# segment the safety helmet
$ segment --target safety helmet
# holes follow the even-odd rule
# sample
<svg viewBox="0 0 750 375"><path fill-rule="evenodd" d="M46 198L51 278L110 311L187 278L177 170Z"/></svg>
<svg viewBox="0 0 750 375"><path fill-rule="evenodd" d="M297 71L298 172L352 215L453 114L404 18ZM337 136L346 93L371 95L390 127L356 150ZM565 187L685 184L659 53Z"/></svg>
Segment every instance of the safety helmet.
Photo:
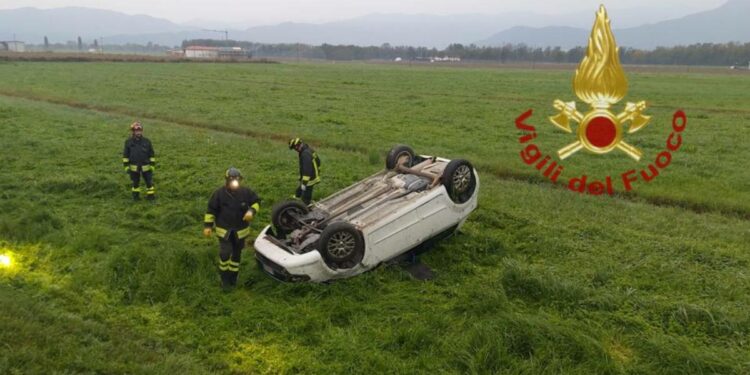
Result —
<svg viewBox="0 0 750 375"><path fill-rule="evenodd" d="M299 138L291 138L289 141L289 149L293 149L298 145L302 143L301 139Z"/></svg>
<svg viewBox="0 0 750 375"><path fill-rule="evenodd" d="M226 170L225 174L226 184L232 189L236 189L240 186L240 182L243 178L241 173L236 167L231 167Z"/></svg>
<svg viewBox="0 0 750 375"><path fill-rule="evenodd" d="M235 179L240 180L243 178L241 173L240 170L234 167L230 167L226 170L225 174L225 178L228 179Z"/></svg>
<svg viewBox="0 0 750 375"><path fill-rule="evenodd" d="M138 120L130 125L130 129L133 133L134 132L138 130L142 131L143 130L143 126L142 125Z"/></svg>

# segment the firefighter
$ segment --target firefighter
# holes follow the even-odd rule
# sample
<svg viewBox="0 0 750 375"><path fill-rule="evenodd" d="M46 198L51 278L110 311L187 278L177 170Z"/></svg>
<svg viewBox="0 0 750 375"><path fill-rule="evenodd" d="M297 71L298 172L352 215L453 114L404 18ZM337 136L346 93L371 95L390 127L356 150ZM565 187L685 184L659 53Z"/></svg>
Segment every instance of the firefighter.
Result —
<svg viewBox="0 0 750 375"><path fill-rule="evenodd" d="M320 176L320 160L316 152L308 145L302 142L300 138L293 138L289 140L289 148L298 152L299 160L299 185L295 193L295 198L301 198L305 204L309 205L312 199L313 191L313 187L321 181Z"/></svg>
<svg viewBox="0 0 750 375"><path fill-rule="evenodd" d="M132 200L139 201L141 192L140 181L142 175L146 185L146 198L149 200L155 200L155 188L153 182L153 174L156 162L155 154L152 144L149 139L143 137L143 127L140 122L134 122L130 127L131 133L131 137L126 140L123 153L123 163L125 172L129 174L132 182Z"/></svg>
<svg viewBox="0 0 750 375"><path fill-rule="evenodd" d="M238 169L231 167L225 173L225 185L214 191L208 203L208 208L204 218L204 236L210 237L215 229L216 235L219 239L219 266L223 289L228 289L234 287L237 281L241 257L241 252L245 245L245 239L250 233L250 223L257 214L260 208L260 199L251 189L241 186L242 176Z"/></svg>

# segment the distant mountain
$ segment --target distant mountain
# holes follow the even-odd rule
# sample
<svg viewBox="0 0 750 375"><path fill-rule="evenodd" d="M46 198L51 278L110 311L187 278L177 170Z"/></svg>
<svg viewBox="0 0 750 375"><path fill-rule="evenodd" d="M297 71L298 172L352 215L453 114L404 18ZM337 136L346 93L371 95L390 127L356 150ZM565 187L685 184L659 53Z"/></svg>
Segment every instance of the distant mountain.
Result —
<svg viewBox="0 0 750 375"><path fill-rule="evenodd" d="M564 49L569 49L578 46L587 45L590 29L557 26L538 28L523 26L518 26L506 30L496 34L487 39L476 42L477 45L500 46L508 44L524 44L534 47L560 47ZM619 32L617 35L619 42Z"/></svg>
<svg viewBox="0 0 750 375"><path fill-rule="evenodd" d="M463 15L449 16L386 14L375 14L342 21L319 24L286 22L281 24L252 27L244 30L229 29L230 39L267 43L343 44L366 45L379 45L383 44L444 47L452 43L466 43L483 38L497 30L498 26L522 22L537 24L545 22L544 17L530 13L510 13L501 15ZM176 32L159 32L136 35L127 34L115 35L108 37L109 43L145 43L150 42L170 45L177 44L186 39L220 37L216 35L195 29Z"/></svg>
<svg viewBox="0 0 750 375"><path fill-rule="evenodd" d="M529 24L543 24L550 20L549 16L542 16L531 13L509 13L501 15L463 15L449 16L386 14L375 14L347 20L318 24L288 22L279 24L253 27L243 30L228 28L230 39L267 43L285 43L379 45L383 44L445 47L451 43L466 43L483 38L497 30L499 25L506 25L521 22ZM185 39L208 38L218 38L222 36L192 26L188 29L175 32L171 31L161 31L142 33L135 35L131 33L111 33L105 38L107 42L116 44L133 43L143 44L149 42L165 45L178 45ZM209 28L221 28L218 24L206 22ZM191 21L190 25L198 25L196 21Z"/></svg>
<svg viewBox="0 0 750 375"><path fill-rule="evenodd" d="M591 23L591 12L583 12L561 15L544 15L528 12L514 12L496 15L469 14L446 16L411 14L374 14L346 20L319 24L287 22L275 25L258 26L242 30L230 30L230 38L265 43L285 43L379 45L386 43L393 45L405 45L435 47L444 47L452 43L462 43L467 44L483 38L508 25L539 26L553 24L560 24L569 26L586 27ZM121 43L129 42L145 43L149 41L161 44L179 44L183 39L204 38L213 36L199 30L190 32L145 34L136 36L122 35L109 38L110 42ZM673 14L668 9L654 8L646 12L642 9L618 10L617 24L624 26L640 25L649 20L657 21L665 18L667 14Z"/></svg>
<svg viewBox="0 0 750 375"><path fill-rule="evenodd" d="M525 43L532 46L560 46L566 48L585 45L594 16L595 10L562 15L543 15L527 12L519 12L494 15L470 14L447 16L391 14L376 14L340 21L317 24L305 23L286 23L233 30L230 24L199 20L180 25L167 20L143 15L129 15L117 12L85 8L70 7L45 10L30 8L0 10L0 40L10 39L15 35L16 39L36 44L42 43L43 37L47 35L52 43L74 40L80 35L87 42L104 36L104 44L153 43L170 46L179 45L184 39L221 39L223 35L201 30L205 28L222 29L229 28L229 39L266 43L285 43L379 45L383 44L421 46L442 48L452 43L494 45ZM666 21L669 15L678 16L675 10L654 5L647 8L624 9L609 9L618 42L622 46L648 48L705 42L750 41L750 23L745 20L750 13L750 0L732 0L717 9L697 13Z"/></svg>
<svg viewBox="0 0 750 375"><path fill-rule="evenodd" d="M284 23L276 25L253 27L240 34L248 40L269 43L346 44L363 45L379 45L383 44L437 47L444 47L452 43L468 44L484 38L502 28L521 25L534 27L555 24L577 27L586 27L591 21L591 11L560 15L545 15L529 12L513 12L494 15L468 14L445 16L430 15L386 14L374 14L347 20L320 24L298 23ZM634 9L618 10L618 24L623 27L640 25L665 19L675 11L655 6L647 11Z"/></svg>
<svg viewBox="0 0 750 375"><path fill-rule="evenodd" d="M70 40L74 40L79 36L86 40L115 35L134 35L148 33L171 33L194 29L193 27L178 25L167 20L144 15L129 15L113 11L75 7L51 9L22 8L9 10L0 10L0 40L10 39L15 35L18 40L39 44L43 41L44 36L48 36L51 42L64 42Z"/></svg>
<svg viewBox="0 0 750 375"><path fill-rule="evenodd" d="M750 22L746 21L750 13L750 0L731 0L718 8L689 15L676 19L635 27L615 29L614 33L619 45L636 48L651 49L661 46L685 45L699 43L720 43L736 41L743 42L750 42ZM505 30L477 43L481 45L501 45L509 43L516 44L522 43L532 46L559 46L566 48L587 45L590 26L583 28L553 27L534 28L530 27L516 27ZM591 12L589 24L593 24L594 12ZM611 21L616 25L616 17Z"/></svg>
<svg viewBox="0 0 750 375"><path fill-rule="evenodd" d="M618 42L623 45L650 49L659 46L666 46L683 45L706 42L715 43L736 41L743 42L750 42L750 23L748 19L750 15L750 0L730 0L724 5L716 9L689 15L681 18L633 28L623 29L617 33Z"/></svg>

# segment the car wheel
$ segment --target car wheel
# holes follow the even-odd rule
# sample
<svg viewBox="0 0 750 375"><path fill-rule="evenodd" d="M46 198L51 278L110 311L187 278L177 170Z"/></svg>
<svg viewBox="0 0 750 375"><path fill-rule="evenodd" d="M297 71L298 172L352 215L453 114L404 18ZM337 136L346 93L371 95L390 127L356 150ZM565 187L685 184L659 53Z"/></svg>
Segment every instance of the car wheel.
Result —
<svg viewBox="0 0 750 375"><path fill-rule="evenodd" d="M415 154L413 150L409 147L404 145L397 145L391 149L386 158L386 169L390 170L394 170L400 165L404 165L407 167L413 167L415 160Z"/></svg>
<svg viewBox="0 0 750 375"><path fill-rule="evenodd" d="M467 202L473 195L476 188L476 177L473 167L470 162L460 159L450 161L446 167L441 178L443 184L452 200L456 203L461 204Z"/></svg>
<svg viewBox="0 0 750 375"><path fill-rule="evenodd" d="M309 211L308 207L301 202L293 200L288 200L275 205L272 210L272 223L275 231L278 237L282 238L293 231L302 227L301 224L297 218L308 213Z"/></svg>
<svg viewBox="0 0 750 375"><path fill-rule="evenodd" d="M353 267L362 260L364 253L364 240L360 232L351 224L344 222L337 222L329 225L324 229L319 239L319 249L323 258L330 267L337 269L344 269Z"/></svg>

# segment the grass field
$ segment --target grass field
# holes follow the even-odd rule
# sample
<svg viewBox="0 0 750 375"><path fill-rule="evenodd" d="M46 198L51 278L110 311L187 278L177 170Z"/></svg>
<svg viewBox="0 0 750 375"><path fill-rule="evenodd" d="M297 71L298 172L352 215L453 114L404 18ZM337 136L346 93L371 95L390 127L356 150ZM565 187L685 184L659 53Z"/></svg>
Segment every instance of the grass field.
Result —
<svg viewBox="0 0 750 375"><path fill-rule="evenodd" d="M665 173L650 184L639 184L633 194L604 197L580 196L542 181L533 169L521 163L514 119L531 107L540 147L548 153L572 141L547 123L554 99L572 100L571 72L417 67L357 64L274 64L0 63L0 123L3 175L0 181L0 248L14 256L15 266L0 271L0 373L435 373L738 373L750 373L750 173L747 169L750 110L750 77L675 73L631 73L629 100L649 100L653 123L627 140L643 149L647 158L637 164L620 153L597 157L581 153L566 161L567 177L587 172L597 179L635 167L643 169L664 146L674 110L682 107L690 118L684 144ZM199 236L208 194L222 183L222 173L230 164L240 168L265 201L254 228L268 223L271 204L293 193L297 160L283 142L294 133L316 145L324 161L324 181L316 195L327 195L381 169L385 153L395 143L409 143L419 152L472 159L483 181L479 206L460 235L443 242L422 258L439 276L432 282L417 282L398 267L382 267L356 278L327 285L277 284L254 266L251 247L245 252L240 279L252 283L231 293L220 292L216 263L217 243ZM131 204L119 157L129 122L141 119L162 163L156 173L158 204Z"/></svg>

